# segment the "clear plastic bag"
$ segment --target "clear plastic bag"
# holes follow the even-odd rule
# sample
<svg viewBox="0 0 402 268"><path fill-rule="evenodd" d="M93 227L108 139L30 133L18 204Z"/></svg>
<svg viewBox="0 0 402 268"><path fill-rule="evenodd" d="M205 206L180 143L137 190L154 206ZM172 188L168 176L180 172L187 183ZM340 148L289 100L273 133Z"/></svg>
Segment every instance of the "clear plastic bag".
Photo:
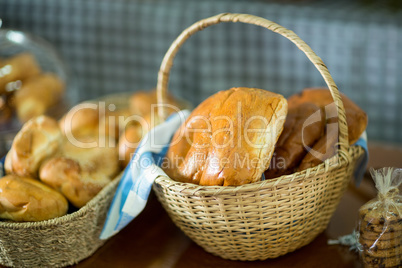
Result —
<svg viewBox="0 0 402 268"><path fill-rule="evenodd" d="M375 199L371 200L361 207L359 211L359 230L358 234L359 248L364 265L364 267L402 267L402 197L399 192L402 181L402 169L386 168L376 170L372 169L370 171L378 191L378 195Z"/></svg>

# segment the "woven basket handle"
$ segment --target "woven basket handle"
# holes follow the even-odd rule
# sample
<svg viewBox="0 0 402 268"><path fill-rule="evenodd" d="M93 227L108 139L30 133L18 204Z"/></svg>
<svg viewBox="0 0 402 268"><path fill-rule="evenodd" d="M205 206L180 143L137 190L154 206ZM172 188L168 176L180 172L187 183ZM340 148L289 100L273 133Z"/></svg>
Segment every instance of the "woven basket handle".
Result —
<svg viewBox="0 0 402 268"><path fill-rule="evenodd" d="M339 139L340 151L347 154L349 145L348 138L348 129L346 121L346 117L344 107L337 87L326 66L323 62L308 45L293 32L273 22L263 18L252 15L244 14L238 14L224 13L198 21L183 31L172 44L164 57L158 74L157 93L158 104L162 104L165 103L167 93L167 89L170 71L173 64L173 60L179 49L189 37L207 27L224 22L240 22L260 26L268 29L285 37L294 43L308 58L318 70L325 81L330 91L338 112L339 132ZM165 109L158 109L158 115L163 120L167 117Z"/></svg>

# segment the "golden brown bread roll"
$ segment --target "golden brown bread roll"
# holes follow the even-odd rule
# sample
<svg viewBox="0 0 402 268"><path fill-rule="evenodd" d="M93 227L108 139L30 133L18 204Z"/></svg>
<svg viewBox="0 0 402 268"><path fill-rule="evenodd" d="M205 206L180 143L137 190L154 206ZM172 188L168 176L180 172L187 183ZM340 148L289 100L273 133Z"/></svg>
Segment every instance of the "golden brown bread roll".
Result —
<svg viewBox="0 0 402 268"><path fill-rule="evenodd" d="M11 108L8 103L8 98L4 95L0 95L0 124L3 123L8 122L11 118L13 113Z"/></svg>
<svg viewBox="0 0 402 268"><path fill-rule="evenodd" d="M320 88L312 88L310 89L305 89L299 94L291 96L288 100L289 107L300 105L302 103L313 103L321 107L322 112L326 117L326 125L324 134L314 145L302 160L297 170L299 171L314 167L320 164L336 154L337 145L339 132L337 123L338 121L335 105L328 89ZM353 144L356 142L367 127L368 119L366 113L348 98L344 94L340 94L344 105L348 128L348 133L349 143Z"/></svg>
<svg viewBox="0 0 402 268"><path fill-rule="evenodd" d="M331 157L335 155L337 149L336 144L338 141L338 128L327 128L325 133L314 145L305 156L302 160L300 164L297 169L299 171L314 167L320 164Z"/></svg>
<svg viewBox="0 0 402 268"><path fill-rule="evenodd" d="M352 144L356 142L367 127L368 119L366 113L359 107L343 94L341 92L341 97L343 102L346 114L348 129L349 143ZM313 103L323 109L329 104L333 103L333 99L329 90L324 88L308 88L303 90L300 94L296 94L292 96L288 99L288 103L289 107L297 106L302 103L308 102ZM332 116L332 122L337 122L337 118ZM336 109L336 107L332 105L331 109ZM332 112L327 110L327 114ZM336 116L336 110L334 114Z"/></svg>
<svg viewBox="0 0 402 268"><path fill-rule="evenodd" d="M97 137L99 132L99 119L100 119L98 107L96 104L88 103L82 103L75 106L71 109L63 116L59 122L60 128L63 134L70 138L70 136L77 139L80 137L90 136Z"/></svg>
<svg viewBox="0 0 402 268"><path fill-rule="evenodd" d="M33 55L29 53L22 53L10 58L3 61L0 67L0 94L7 92L6 85L9 83L18 80L23 80L37 75L41 72L40 68Z"/></svg>
<svg viewBox="0 0 402 268"><path fill-rule="evenodd" d="M36 178L38 170L42 162L47 158L55 154L58 150L62 141L62 135L57 123L54 119L46 116L40 116L32 119L25 123L22 128L17 134L14 139L10 150L7 155L6 160L5 167L7 174L13 173L23 177L32 177Z"/></svg>
<svg viewBox="0 0 402 268"><path fill-rule="evenodd" d="M158 125L162 123L162 121L156 113L149 113L139 117L128 126L127 125L125 130L119 139L119 158L122 168L128 165L142 138L153 128Z"/></svg>
<svg viewBox="0 0 402 268"><path fill-rule="evenodd" d="M59 102L64 92L65 87L64 82L59 79L55 74L47 73L24 80L20 89L16 91L15 96L15 104L18 117L22 122L26 122L28 120L32 118L44 114L52 106Z"/></svg>
<svg viewBox="0 0 402 268"><path fill-rule="evenodd" d="M43 164L40 170L40 177L41 181L60 192L75 206L79 208L83 206L90 200L105 186L112 180L119 170L118 156L116 148L107 146L108 142L106 142L106 147L84 148L77 147L66 140L61 151L61 155L51 158Z"/></svg>
<svg viewBox="0 0 402 268"><path fill-rule="evenodd" d="M161 166L169 176L177 181L194 183L201 185L240 185L255 182L260 180L263 172L268 168L278 137L282 131L287 112L287 102L283 96L264 90L252 88L233 88L229 90L219 92L210 97L199 105L175 134L167 154L167 161Z"/></svg>
<svg viewBox="0 0 402 268"><path fill-rule="evenodd" d="M319 107L312 103L301 103L300 105L289 108L283 131L277 142L274 155L269 169L264 173L266 179L269 179L293 173L295 169L306 154L307 152L324 133L325 121Z"/></svg>
<svg viewBox="0 0 402 268"><path fill-rule="evenodd" d="M136 124L134 125L128 126L124 132L121 136L119 140L119 159L122 167L126 167L130 161L141 140L148 130L140 124Z"/></svg>
<svg viewBox="0 0 402 268"><path fill-rule="evenodd" d="M153 105L157 105L157 94L155 89L151 91L138 91L133 94L130 98L130 112L133 114L144 116L150 113L152 109L152 105ZM169 94L167 96L167 113L170 114L179 111L181 106L174 98L174 97ZM155 106L154 113L158 112L156 106Z"/></svg>
<svg viewBox="0 0 402 268"><path fill-rule="evenodd" d="M161 123L161 121L157 114L157 107L151 106L157 104L157 94L155 89L151 91L138 91L130 97L130 115L134 115L134 121L130 121L129 124L119 128L120 130L124 130L119 139L119 159L121 163L121 166L125 167L130 161L133 154L137 148L143 136L152 128ZM178 111L183 107L171 95L167 95L167 113L170 114ZM101 126L103 127L108 125L107 118Z"/></svg>
<svg viewBox="0 0 402 268"><path fill-rule="evenodd" d="M106 110L104 111L98 109L98 104L88 103L82 103L75 106L66 114L62 118L59 122L63 134L72 139L75 139L82 142L81 139L88 141L89 136L93 137L92 141L94 141L100 136L107 136L116 140L117 141L119 137L126 127L127 126L136 123L136 118L132 119L130 109L119 109L115 111Z"/></svg>
<svg viewBox="0 0 402 268"><path fill-rule="evenodd" d="M103 136L107 136L112 138L118 140L121 134L123 133L127 126L136 123L136 121L130 120L131 112L127 109L119 109L115 111L106 111L104 116L101 117L99 121L99 135Z"/></svg>
<svg viewBox="0 0 402 268"><path fill-rule="evenodd" d="M40 182L34 179L26 177L19 177L15 175L8 175L0 179L0 218L16 221L39 221L46 220L62 216L66 214L68 209L68 202L61 194Z"/></svg>

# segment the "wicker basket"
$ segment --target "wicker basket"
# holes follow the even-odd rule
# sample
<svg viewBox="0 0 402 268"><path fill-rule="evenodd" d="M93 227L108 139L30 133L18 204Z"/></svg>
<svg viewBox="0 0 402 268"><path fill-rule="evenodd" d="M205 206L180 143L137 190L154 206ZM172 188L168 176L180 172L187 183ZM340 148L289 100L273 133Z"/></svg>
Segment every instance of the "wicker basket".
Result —
<svg viewBox="0 0 402 268"><path fill-rule="evenodd" d="M57 218L45 221L37 222L13 223L15 222L0 222L0 262L2 265L15 267L62 267L75 264L91 255L106 242L99 239L107 213L120 179L120 174L90 201L84 207L73 213ZM128 106L128 93L111 95L92 101L94 103L101 101L106 105L113 104L120 108Z"/></svg>
<svg viewBox="0 0 402 268"><path fill-rule="evenodd" d="M197 22L184 31L174 42L166 54L161 66L158 79L158 100L162 104L166 94L169 75L173 60L179 48L193 34L209 26L224 22L240 22L258 25L280 34L291 41L302 50L319 71L330 89L338 110L339 124L339 147L337 155L329 159L319 166L300 172L274 179L236 187L204 186L177 182L166 176L157 178L153 187L158 198L176 225L188 236L207 251L223 258L235 260L261 260L278 257L308 244L325 229L345 190L352 176L357 159L363 154L363 149L357 146L350 147L348 143L348 132L343 105L336 86L326 67L320 58L313 52L311 48L292 32L268 20L250 15L240 14L222 14ZM160 116L165 117L164 111L160 110Z"/></svg>

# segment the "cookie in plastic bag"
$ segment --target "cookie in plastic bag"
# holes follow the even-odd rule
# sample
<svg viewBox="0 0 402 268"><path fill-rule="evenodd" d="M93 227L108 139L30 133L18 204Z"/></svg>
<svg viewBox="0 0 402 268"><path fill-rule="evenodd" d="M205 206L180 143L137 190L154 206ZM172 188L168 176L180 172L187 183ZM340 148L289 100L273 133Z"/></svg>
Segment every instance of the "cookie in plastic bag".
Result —
<svg viewBox="0 0 402 268"><path fill-rule="evenodd" d="M399 188L402 182L402 169L386 168L376 170L372 169L370 171L378 191L378 194L376 198L368 202L359 209L359 231L358 235L359 239L361 256L364 263L365 267L402 267L402 197L399 193Z"/></svg>

